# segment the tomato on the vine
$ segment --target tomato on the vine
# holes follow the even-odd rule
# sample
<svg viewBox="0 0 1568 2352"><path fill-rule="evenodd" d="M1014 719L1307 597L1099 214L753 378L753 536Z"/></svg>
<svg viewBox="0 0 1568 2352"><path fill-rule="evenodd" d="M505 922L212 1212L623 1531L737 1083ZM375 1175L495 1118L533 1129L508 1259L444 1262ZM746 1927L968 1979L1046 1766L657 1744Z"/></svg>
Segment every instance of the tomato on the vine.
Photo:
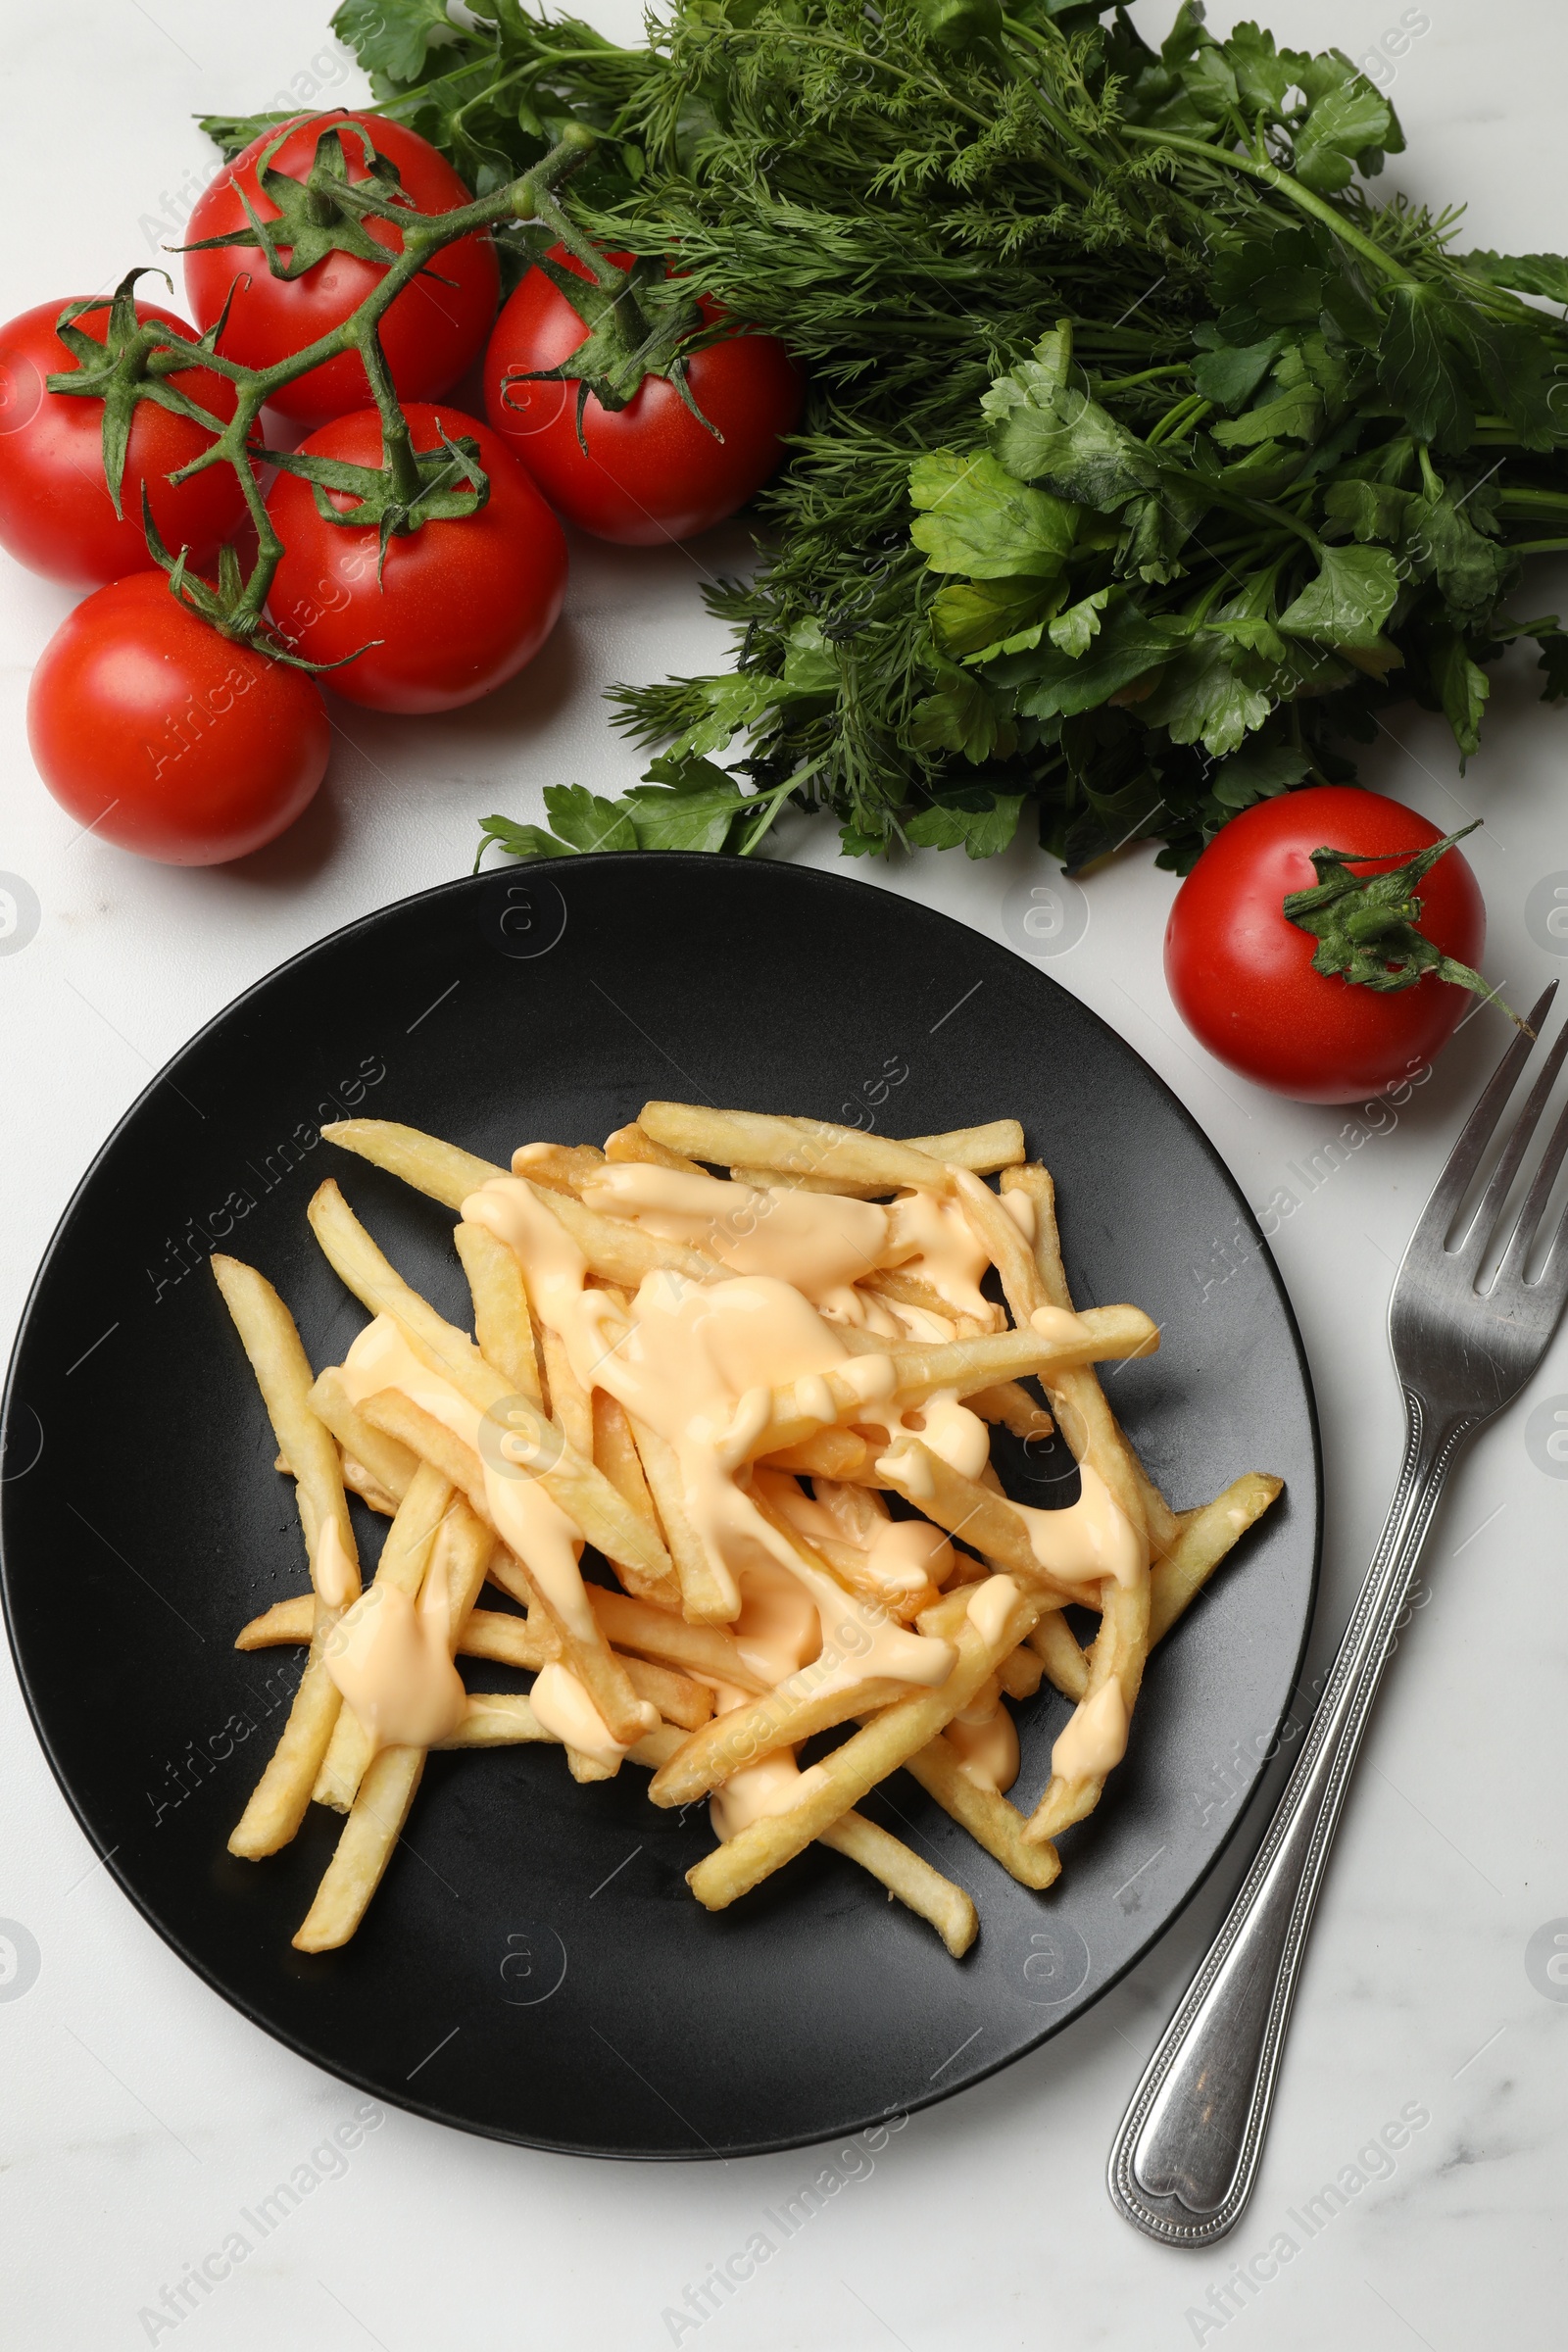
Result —
<svg viewBox="0 0 1568 2352"><path fill-rule="evenodd" d="M185 284L194 315L204 330L220 317L232 285L235 289L221 343L226 357L263 369L342 324L382 279L383 266L355 252L334 248L293 279L271 275L266 251L252 244L185 253ZM488 232L477 232L447 245L396 299L378 324L382 348L400 399L428 399L453 385L482 349L500 296L499 267ZM446 159L421 136L396 122L344 110L303 117L270 161L271 168L298 179L309 173L321 133L337 129L348 180L354 184L371 176L362 139L397 167L403 190L425 215L452 212L471 202L470 192ZM244 149L202 194L188 222L188 243L247 227L246 200L264 223L281 216L260 184L259 163L283 126L275 125ZM363 406L372 395L360 358L351 351L318 367L274 394L270 405L295 420L315 425ZM363 224L369 238L395 259L404 245L394 222L370 216Z"/></svg>
<svg viewBox="0 0 1568 2352"><path fill-rule="evenodd" d="M692 537L738 511L768 481L784 457L783 439L797 424L804 397L804 374L778 338L739 331L693 353L686 363L686 381L693 400L712 432L693 414L670 379L650 373L624 408L610 411L590 392L581 414L585 455L577 430L578 383L570 380L524 381L525 374L559 366L579 348L588 331L572 305L537 267L526 274L501 312L485 354L485 412L559 512L586 531L619 544L644 546ZM590 271L559 244L549 257L586 281ZM699 307L710 325L723 315L706 298ZM632 257L615 252L608 259L626 268Z"/></svg>
<svg viewBox="0 0 1568 2352"><path fill-rule="evenodd" d="M1311 968L1316 941L1282 911L1286 894L1312 888L1318 879L1309 854L1322 847L1358 855L1357 877L1387 872L1444 837L1428 820L1392 799L1353 787L1322 786L1265 799L1233 818L1204 850L1176 896L1165 938L1165 972L1173 1001L1189 1026L1213 1054L1251 1081L1298 1100L1332 1103L1365 1098L1420 1069L1446 1043L1473 996L1429 972L1411 986L1386 994ZM1419 884L1422 935L1460 964L1480 966L1485 941L1485 909L1473 871L1457 849L1447 850Z"/></svg>
<svg viewBox="0 0 1568 2352"><path fill-rule="evenodd" d="M34 668L27 704L28 738L37 769L56 801L96 837L164 862L196 865L227 861L265 845L291 824L313 799L327 765L330 733L322 699L310 677L221 634L176 600L162 572L146 571L101 588L70 612Z"/></svg>
<svg viewBox="0 0 1568 2352"><path fill-rule="evenodd" d="M416 713L451 710L496 689L534 657L556 623L564 592L567 554L561 526L522 468L486 425L450 408L412 404L404 409L416 452L439 450L442 438L471 437L490 484L487 502L471 515L427 520L407 534L389 536L378 580L378 531L323 518L308 480L282 473L268 500L269 512L285 548L269 599L271 617L293 648L312 662L346 662L329 675L334 691L370 708ZM308 438L297 454L377 467L383 456L379 412L369 409L335 420ZM339 513L352 515L353 499L334 490L328 500Z"/></svg>
<svg viewBox="0 0 1568 2352"><path fill-rule="evenodd" d="M63 301L36 306L0 327L0 546L32 570L74 585L100 585L154 564L142 529L142 489L146 487L156 528L172 552L188 545L193 564L204 566L244 512L243 496L232 467L220 462L175 487L165 478L211 447L212 436L196 423L145 399L138 401L130 425L122 488L122 515L117 515L106 481L102 453L103 400L46 390L48 375L73 371L78 363L55 331ZM198 366L165 379L223 424L233 416L238 399L230 381ZM104 343L110 315L108 302L74 321L93 341ZM190 327L157 305L136 302L137 319L178 327L188 342Z"/></svg>

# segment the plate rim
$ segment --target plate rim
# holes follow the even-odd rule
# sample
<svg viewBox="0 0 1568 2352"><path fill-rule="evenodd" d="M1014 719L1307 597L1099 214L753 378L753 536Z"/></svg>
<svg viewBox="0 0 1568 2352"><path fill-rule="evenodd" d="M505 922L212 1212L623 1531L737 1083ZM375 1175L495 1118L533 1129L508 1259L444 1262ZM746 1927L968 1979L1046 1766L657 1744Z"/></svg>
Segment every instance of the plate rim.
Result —
<svg viewBox="0 0 1568 2352"><path fill-rule="evenodd" d="M0 1508L0 1611L29 1724L69 1808L108 1875L165 1945L205 1984L251 2025L306 2063L400 2111L496 2143L589 2161L680 2164L759 2157L825 2144L884 2125L892 2114L917 2114L987 2082L1090 2015L1179 1921L1240 1838L1273 1760L1317 1620L1324 1540L1324 1471L1320 1422L1311 1369L1293 1300L1255 1212L1220 1150L1167 1080L1097 1010L1034 961L956 915L859 877L769 858L751 870L794 877L788 887L877 892L1017 962L1070 999L1078 1012L1138 1063L1193 1134L1232 1190L1283 1316L1303 1395L1312 1462L1312 1552L1305 1608L1287 1690L1263 1756L1256 1758L1214 1850L1180 1897L1096 1990L1091 2001L941 2087L838 2127L737 2143L682 2149L593 2146L502 2129L413 2095L395 2094L339 2057L327 2058L222 1980L153 1908L99 1840L43 1720L15 1623L4 1511ZM372 907L296 950L220 1006L149 1077L95 1151L53 1225L19 1314L0 1398L0 1461L18 1398L18 1379L38 1299L79 1205L122 1137L159 1088L217 1031L297 967L364 931L443 898L479 897L485 886L538 872L552 880L555 861L477 868ZM570 865L728 869L734 862L694 851L577 853ZM1250 1838L1255 1849L1268 1826L1260 1821Z"/></svg>

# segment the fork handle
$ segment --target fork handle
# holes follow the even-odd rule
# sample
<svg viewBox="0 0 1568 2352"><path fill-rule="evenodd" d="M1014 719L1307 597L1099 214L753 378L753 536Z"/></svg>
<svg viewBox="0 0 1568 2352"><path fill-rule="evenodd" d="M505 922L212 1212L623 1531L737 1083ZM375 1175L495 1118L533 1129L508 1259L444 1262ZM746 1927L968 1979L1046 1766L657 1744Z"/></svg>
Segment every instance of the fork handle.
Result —
<svg viewBox="0 0 1568 2352"><path fill-rule="evenodd" d="M1419 1398L1406 1389L1407 1440L1401 1472L1379 1543L1306 1740L1253 1864L1146 2071L1112 2146L1108 2172L1110 2197L1126 2220L1164 2243L1202 2247L1233 2229L1254 2185L1298 1972L1323 1872L1373 1700L1395 1642L1397 1620L1446 1475L1461 1445L1484 1416L1433 1425Z"/></svg>

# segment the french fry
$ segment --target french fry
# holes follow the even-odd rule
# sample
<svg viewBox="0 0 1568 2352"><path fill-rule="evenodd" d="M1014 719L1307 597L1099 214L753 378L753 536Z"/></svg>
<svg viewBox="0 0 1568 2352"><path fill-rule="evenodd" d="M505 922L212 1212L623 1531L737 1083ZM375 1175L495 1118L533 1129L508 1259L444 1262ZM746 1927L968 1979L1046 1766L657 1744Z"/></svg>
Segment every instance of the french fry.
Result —
<svg viewBox="0 0 1568 2352"><path fill-rule="evenodd" d="M1076 1722L1094 1705L1111 1679L1119 1685L1121 1706L1129 1723L1137 1700L1150 1640L1151 1610L1149 1523L1145 1497L1148 1482L1091 1369L1081 1365L1064 1377L1049 1370L1041 1377L1050 1404L1076 1457L1096 1469L1140 1539L1143 1572L1126 1584L1103 1583L1101 1626L1091 1651L1085 1692L1077 1704ZM1035 1285L1015 1274L1030 1301L1073 1311L1059 1244L1053 1180L1043 1166L1026 1165L1004 1174L1004 1190L1022 1192L1033 1205ZM1096 1771L1073 1777L1053 1776L1025 1829L1030 1841L1045 1842L1095 1809L1108 1775Z"/></svg>
<svg viewBox="0 0 1568 2352"><path fill-rule="evenodd" d="M970 1948L978 1931L978 1916L972 1899L896 1838L853 1809L821 1833L818 1841L847 1856L878 1880L892 1894L935 1928L953 1958L959 1958Z"/></svg>
<svg viewBox="0 0 1568 2352"><path fill-rule="evenodd" d="M1065 1372L1049 1366L1040 1375L1047 1397L1075 1458L1091 1463L1147 1545L1149 1533L1144 1473L1102 1394L1097 1375L1087 1363ZM1054 1211L1054 1188L1049 1173L1039 1165L1027 1165L1004 1173L1004 1190L1021 1192L1033 1204L1035 1236L1032 1250L1025 1248L1022 1262L1034 1271L1032 1285L1025 1273L1020 1279L1020 1300L1074 1312L1065 1277ZM1021 1245L1023 1237L998 1201L996 1217L1009 1227Z"/></svg>
<svg viewBox="0 0 1568 2352"><path fill-rule="evenodd" d="M469 1283L475 1317L475 1337L481 1352L516 1392L541 1404L544 1396L522 1266L514 1251L483 1226L461 1221L454 1231L454 1241Z"/></svg>
<svg viewBox="0 0 1568 2352"><path fill-rule="evenodd" d="M521 1147L513 1152L511 1172L549 1189L573 1195L604 1165L606 1154L599 1147L536 1143Z"/></svg>
<svg viewBox="0 0 1568 2352"><path fill-rule="evenodd" d="M543 1613L525 1620L509 1614L473 1609L468 1616L459 1642L460 1652L527 1670L536 1668L563 1656L560 1638ZM620 1658L636 1695L654 1705L662 1717L692 1732L712 1717L712 1694L708 1688L672 1668L629 1655Z"/></svg>
<svg viewBox="0 0 1568 2352"><path fill-rule="evenodd" d="M969 1408L987 1420L1006 1427L1010 1433L1024 1441L1043 1441L1054 1435L1054 1423L1050 1413L1014 1380L972 1393L965 1398Z"/></svg>
<svg viewBox="0 0 1568 2352"><path fill-rule="evenodd" d="M212 1268L254 1372L278 1446L294 1469L298 1506L313 1573L328 1526L351 1565L359 1565L336 1444L308 1404L314 1376L293 1319L271 1285L256 1269L221 1253L213 1254ZM323 1662L325 1646L343 1612L318 1594L313 1613L313 1637L302 1679L280 1739L230 1838L229 1851L253 1859L276 1851L296 1835L342 1702Z"/></svg>
<svg viewBox="0 0 1568 2352"><path fill-rule="evenodd" d="M721 1627L692 1623L636 1597L590 1585L589 1599L601 1628L618 1649L636 1651L677 1668L689 1676L725 1683L757 1694L770 1688L765 1678L748 1659L732 1635Z"/></svg>
<svg viewBox="0 0 1568 2352"><path fill-rule="evenodd" d="M365 1463L347 1452L341 1452L342 1476L346 1491L358 1494L372 1511L389 1519L395 1516L400 1497L387 1490L373 1475Z"/></svg>
<svg viewBox="0 0 1568 2352"><path fill-rule="evenodd" d="M656 1506L647 1482L628 1416L619 1401L605 1391L596 1389L592 1396L594 1464L656 1537L662 1539ZM652 1576L638 1563L619 1562L616 1567L629 1592L663 1608L679 1611L681 1604L680 1585L674 1573Z"/></svg>
<svg viewBox="0 0 1568 2352"><path fill-rule="evenodd" d="M246 1624L235 1639L235 1648L246 1652L270 1646L304 1644L309 1642L313 1627L315 1603L314 1593L306 1592L275 1603Z"/></svg>
<svg viewBox="0 0 1568 2352"><path fill-rule="evenodd" d="M684 1481L675 1450L663 1438L636 1417L628 1415L641 1463L659 1514L681 1593L683 1614L692 1624L724 1624L739 1614L739 1598L721 1584L686 1507Z"/></svg>
<svg viewBox="0 0 1568 2352"><path fill-rule="evenodd" d="M592 1460L594 1447L594 1421L591 1395L578 1378L562 1336L548 1326L540 1326L539 1347L551 1402L551 1417L563 1431L569 1446L585 1460Z"/></svg>
<svg viewBox="0 0 1568 2352"><path fill-rule="evenodd" d="M338 1948L352 1938L381 1879L405 1824L424 1769L425 1751L410 1745L379 1750L365 1774L354 1804L307 1917L291 1940L297 1950L316 1952Z"/></svg>
<svg viewBox="0 0 1568 2352"><path fill-rule="evenodd" d="M606 1140L605 1158L612 1163L638 1162L662 1166L685 1173L704 1174L697 1162L657 1143L634 1121L615 1131Z"/></svg>
<svg viewBox="0 0 1568 2352"><path fill-rule="evenodd" d="M1045 1672L1043 1657L1028 1644L1021 1645L1001 1663L999 1670L999 1685L1008 1697L1019 1700L1031 1697L1037 1692Z"/></svg>
<svg viewBox="0 0 1568 2352"><path fill-rule="evenodd" d="M944 1685L892 1704L803 1776L803 1790L790 1809L755 1821L702 1859L687 1876L694 1892L708 1909L722 1909L778 1869L862 1798L882 1779L925 1745L963 1707L1033 1625L1041 1609L1038 1599L1003 1579L993 1580L989 1607L977 1593L978 1618L967 1613L955 1633L959 1657Z"/></svg>
<svg viewBox="0 0 1568 2352"><path fill-rule="evenodd" d="M394 1512L418 1465L418 1457L368 1422L350 1399L338 1367L324 1369L312 1388L308 1400L313 1411L339 1442L344 1457L353 1455L393 1501Z"/></svg>
<svg viewBox="0 0 1568 2352"><path fill-rule="evenodd" d="M769 1467L841 1481L854 1480L867 1471L874 1449L866 1441L848 1429L827 1425L795 1445L763 1457Z"/></svg>
<svg viewBox="0 0 1568 2352"><path fill-rule="evenodd" d="M1022 1126L1014 1119L1002 1119L982 1124L906 1140L906 1147L948 1166L965 1168L977 1174L991 1173L1023 1160L1024 1141Z"/></svg>
<svg viewBox="0 0 1568 2352"><path fill-rule="evenodd" d="M944 1293L933 1284L904 1268L876 1270L860 1277L857 1288L893 1303L913 1306L943 1317L956 1327L958 1337L971 1336L985 1329L1000 1330L1004 1320L1000 1309L988 1304L984 1322L956 1311Z"/></svg>
<svg viewBox="0 0 1568 2352"><path fill-rule="evenodd" d="M442 1750L533 1742L559 1744L558 1736L541 1725L527 1697L521 1693L470 1693L463 1722L438 1745Z"/></svg>
<svg viewBox="0 0 1568 2352"><path fill-rule="evenodd" d="M978 1336L930 1347L891 1346L881 1350L892 1364L896 1395L906 1408L916 1404L938 1391L952 1391L960 1397L1020 1375L1053 1373L1096 1359L1120 1358L1151 1351L1157 1344L1157 1328L1134 1306L1115 1306L1085 1311L1078 1331L1049 1339L1030 1329ZM749 1449L752 1459L799 1446L824 1424L824 1400L836 1422L876 1424L876 1401L846 1367L773 1390L769 1420L760 1426Z"/></svg>
<svg viewBox="0 0 1568 2352"><path fill-rule="evenodd" d="M1052 1885L1060 1872L1059 1858L1054 1845L1026 1840L1024 1818L1008 1799L968 1773L956 1749L940 1734L906 1761L905 1767L922 1788L1022 1885L1040 1891Z"/></svg>
<svg viewBox="0 0 1568 2352"><path fill-rule="evenodd" d="M387 1536L372 1583L395 1588L412 1599L417 1595L424 1579L436 1534L453 1505L453 1488L440 1473L422 1462L410 1484ZM349 1811L372 1752L370 1740L350 1707L341 1709L313 1788L313 1800L343 1812Z"/></svg>
<svg viewBox="0 0 1568 2352"><path fill-rule="evenodd" d="M946 1166L962 1166L984 1175L1022 1160L1024 1149L1023 1131L1017 1121L1005 1119L930 1136L903 1139L904 1147ZM734 1179L761 1188L780 1186L866 1198L882 1197L899 1188L886 1181L858 1181L854 1178L803 1175L782 1169L734 1165L729 1172ZM695 1168L695 1162L681 1162L671 1153L670 1160Z"/></svg>
<svg viewBox="0 0 1568 2352"><path fill-rule="evenodd" d="M1102 1609L1100 1629L1089 1654L1086 1690L1075 1710L1074 1722L1080 1721L1111 1681L1119 1686L1121 1718L1129 1725L1135 1708L1149 1646L1151 1593L1148 1574L1129 1585L1107 1579L1102 1584ZM1095 1809L1115 1760L1074 1776L1054 1772L1024 1830L1030 1841L1045 1844Z"/></svg>
<svg viewBox="0 0 1568 2352"><path fill-rule="evenodd" d="M415 1129L395 1122L356 1119L327 1124L320 1129L323 1138L388 1171L454 1210L461 1210L465 1198L508 1170Z"/></svg>
<svg viewBox="0 0 1568 2352"><path fill-rule="evenodd" d="M1076 1703L1084 1697L1088 1685L1088 1658L1058 1610L1049 1610L1042 1616L1026 1640L1041 1659L1046 1675L1057 1690Z"/></svg>
<svg viewBox="0 0 1568 2352"><path fill-rule="evenodd" d="M655 1101L644 1105L637 1122L646 1133L671 1150L696 1160L802 1175L859 1180L887 1190L922 1185L945 1193L951 1184L943 1164L895 1141L831 1123Z"/></svg>
<svg viewBox="0 0 1568 2352"><path fill-rule="evenodd" d="M1248 1473L1237 1479L1216 1500L1186 1516L1170 1551L1156 1563L1152 1576L1150 1638L1152 1646L1170 1630L1232 1547L1282 1493L1282 1481L1266 1474Z"/></svg>
<svg viewBox="0 0 1568 2352"><path fill-rule="evenodd" d="M868 1679L846 1688L818 1689L824 1678L820 1670L808 1665L745 1706L711 1717L656 1776L648 1793L656 1804L668 1808L697 1800L739 1771L785 1747L794 1747L815 1734L910 1695L915 1686L883 1678Z"/></svg>

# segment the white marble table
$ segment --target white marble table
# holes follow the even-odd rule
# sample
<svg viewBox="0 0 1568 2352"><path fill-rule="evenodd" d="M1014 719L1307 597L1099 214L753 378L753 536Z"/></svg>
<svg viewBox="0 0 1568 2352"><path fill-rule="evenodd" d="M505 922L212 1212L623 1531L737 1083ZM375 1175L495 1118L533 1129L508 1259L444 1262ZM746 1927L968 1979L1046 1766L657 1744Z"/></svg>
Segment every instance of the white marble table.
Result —
<svg viewBox="0 0 1568 2352"><path fill-rule="evenodd" d="M1179 2255L1139 2239L1111 2213L1102 2181L1106 2143L1152 2042L1215 1920L1256 1821L1166 1941L1086 2019L1000 2078L914 2119L875 2156L837 2162L841 2185L736 2295L698 2323L685 2293L809 2180L831 2151L703 2167L592 2165L496 2146L388 2112L242 2265L188 2300L179 2342L248 2352L290 2346L654 2352L654 2346L974 2346L1353 2345L1358 2352L1561 2341L1567 1994L1526 1950L1568 1907L1559 1725L1568 1662L1561 1554L1566 1490L1526 1424L1544 1399L1568 1400L1568 1334L1523 1403L1461 1469L1436 1534L1417 1613L1375 1727L1323 1903L1257 2197L1226 2249ZM622 788L638 763L604 724L600 685L703 665L721 640L697 604L700 572L736 561L745 540L724 532L689 553L634 556L578 544L565 623L546 659L514 689L451 721L383 721L344 707L328 787L295 834L238 868L188 873L138 862L78 834L33 779L22 724L27 670L71 600L0 560L1 866L37 893L42 924L25 951L0 959L0 1050L7 1145L0 1166L0 1335L7 1345L51 1228L98 1143L166 1056L236 993L295 950L365 910L464 869L482 812L531 813L552 779ZM0 1986L0 2341L37 2352L168 2340L147 2312L360 2107L359 2095L272 2044L190 1975L96 1867L32 1737L7 1659L0 1669L0 1919L22 1923L24 1970ZM1312 1671L1329 1651L1381 1519L1400 1430L1381 1327L1392 1263L1501 1027L1477 1018L1396 1127L1323 1174L1338 1115L1265 1098L1208 1062L1169 1007L1158 954L1172 883L1139 854L1094 881L1088 933L1052 969L1166 1075L1214 1138L1253 1201L1296 1195L1275 1244L1317 1377L1327 1462L1327 1551ZM335 95L360 88L325 45L323 0L276 0L265 11L192 0L72 0L9 15L0 114L0 191L8 224L0 313L101 288L176 227L211 161L191 115L265 104L303 72ZM1265 14L1283 39L1382 53L1416 152L1396 176L1423 197L1469 196L1471 240L1514 251L1568 244L1559 125L1568 27L1550 0L1277 1ZM1486 748L1462 783L1441 728L1408 710L1363 772L1447 826L1486 811L1471 852L1490 906L1490 970L1520 1002L1559 965L1525 926L1531 888L1568 864L1568 718L1541 708L1525 662L1498 675ZM936 858L863 874L1002 937L1006 894L1044 869L1024 848L995 866ZM835 839L800 825L787 854L830 865ZM590 12L629 35L632 0Z"/></svg>

